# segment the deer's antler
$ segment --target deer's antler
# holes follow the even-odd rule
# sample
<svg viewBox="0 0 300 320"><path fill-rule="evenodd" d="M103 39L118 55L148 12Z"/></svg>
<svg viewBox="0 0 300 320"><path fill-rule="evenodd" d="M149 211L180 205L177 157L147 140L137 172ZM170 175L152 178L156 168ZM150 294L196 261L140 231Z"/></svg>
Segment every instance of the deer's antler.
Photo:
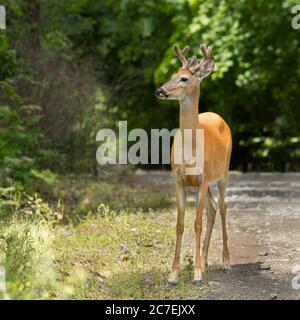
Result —
<svg viewBox="0 0 300 320"><path fill-rule="evenodd" d="M201 44L200 47L201 52L203 53L204 59L202 62L199 58L197 61L197 63L193 63L195 64L189 66L189 70L193 73L195 73L200 67L202 63L206 60L211 58L212 46L208 46L207 48L204 44Z"/></svg>
<svg viewBox="0 0 300 320"><path fill-rule="evenodd" d="M210 55L212 50L212 46L209 46L207 47L203 44L200 45L200 50L201 50L205 58L205 60L210 58Z"/></svg>
<svg viewBox="0 0 300 320"><path fill-rule="evenodd" d="M188 69L193 73L195 73L200 67L202 63L206 60L212 58L210 57L212 50L212 46L207 47L203 44L200 45L200 49L203 54L204 58L203 62L195 56L190 57L192 58L186 59L185 54L189 51L190 47L189 46L185 46L183 50L180 50L179 46L176 44L174 46L174 50L177 56L182 63L182 65L181 69Z"/></svg>
<svg viewBox="0 0 300 320"><path fill-rule="evenodd" d="M173 47L176 54L179 59L182 63L182 68L185 68L187 65L188 61L185 57L186 53L188 52L190 48L189 46L185 46L183 50L181 51L178 45L176 44L175 43L174 47Z"/></svg>

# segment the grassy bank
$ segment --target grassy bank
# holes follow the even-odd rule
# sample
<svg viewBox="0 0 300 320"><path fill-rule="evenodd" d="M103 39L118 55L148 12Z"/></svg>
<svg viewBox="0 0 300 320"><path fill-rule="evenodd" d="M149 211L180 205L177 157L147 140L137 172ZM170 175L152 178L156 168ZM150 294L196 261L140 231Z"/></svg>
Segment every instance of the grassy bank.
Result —
<svg viewBox="0 0 300 320"><path fill-rule="evenodd" d="M78 299L180 299L186 297L201 298L201 292L205 287L201 289L191 285L192 269L192 254L187 250L183 250L183 272L178 287L169 287L166 283L174 249L175 235L174 231L175 221L175 213L168 211L141 213L123 213L116 215L112 212L102 207L106 212L105 216L91 216L75 227L58 228L55 242L57 254L56 267L61 275L60 279L68 288L70 297ZM188 223L187 228L192 228Z"/></svg>
<svg viewBox="0 0 300 320"><path fill-rule="evenodd" d="M166 283L174 252L176 215L172 190L167 186L163 189L151 184L140 184L137 180L133 183L96 182L86 178L75 180L66 177L54 188L52 206L60 195L59 205L56 210L39 198L29 198L13 208L11 219L2 222L1 263L7 270L7 289L12 299L152 299L161 299L202 298L202 293L207 287L198 288L191 285L192 269L192 250L183 248L182 257L183 271L177 287L169 287ZM188 214L186 229L192 230L192 214ZM61 190L69 190L62 194Z"/></svg>

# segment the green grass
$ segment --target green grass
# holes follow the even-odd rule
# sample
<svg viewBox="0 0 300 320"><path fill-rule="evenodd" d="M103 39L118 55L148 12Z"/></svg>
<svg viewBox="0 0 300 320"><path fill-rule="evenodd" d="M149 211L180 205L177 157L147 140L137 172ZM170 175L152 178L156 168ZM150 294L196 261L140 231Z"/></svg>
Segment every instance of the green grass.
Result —
<svg viewBox="0 0 300 320"><path fill-rule="evenodd" d="M198 299L202 297L202 293L207 287L198 288L191 284L192 271L191 262L191 254L183 250L183 269L177 287L171 287L166 284L173 256L175 244L175 211L171 211L130 214L124 213L114 216L109 214L104 217L90 217L79 225L75 227L68 227L58 230L59 233L56 238L56 246L57 254L56 267L61 275L60 280L68 289L68 298L77 299L172 299L193 298ZM187 228L193 227L188 224Z"/></svg>
<svg viewBox="0 0 300 320"><path fill-rule="evenodd" d="M12 299L188 299L202 299L209 288L205 281L202 287L192 286L193 262L193 213L189 209L186 215L186 228L185 236L189 245L182 245L182 269L177 286L171 287L166 284L173 257L175 245L176 215L173 190L167 186L163 189L150 184L140 185L134 183L96 182L89 180L80 180L60 185L61 202L56 208L52 208L40 198L25 197L25 200L15 199L19 204L13 207L11 219L2 222L0 229L2 236L0 243L0 263L7 268L7 287ZM61 221L63 213L67 216Z"/></svg>
<svg viewBox="0 0 300 320"><path fill-rule="evenodd" d="M99 204L103 203L109 206L110 209L118 212L126 210L134 213L139 211L146 212L150 210L159 210L167 208L172 208L174 205L174 196L172 190L162 190L157 186L141 185L133 181L129 178L127 182L122 182L113 180L109 181L95 181L88 179L73 179L65 177L56 188L56 198L59 198L65 205L65 222L79 222L91 212L96 212L98 208Z"/></svg>

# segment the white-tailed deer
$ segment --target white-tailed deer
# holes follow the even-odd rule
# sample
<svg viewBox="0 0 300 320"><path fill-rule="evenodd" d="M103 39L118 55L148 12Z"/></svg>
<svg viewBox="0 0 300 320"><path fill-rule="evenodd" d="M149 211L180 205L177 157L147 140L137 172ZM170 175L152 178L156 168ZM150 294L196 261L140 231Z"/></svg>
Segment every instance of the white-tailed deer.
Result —
<svg viewBox="0 0 300 320"><path fill-rule="evenodd" d="M226 215L225 192L227 184L232 144L231 131L227 124L219 115L209 112L198 114L198 106L200 94L199 83L213 71L214 67L214 60L210 55L213 47L201 45L200 48L204 56L204 61L199 61L195 55L187 60L185 56L189 49L188 45L181 51L177 45L174 45L175 52L183 66L173 75L169 81L155 91L156 96L162 99L168 99L179 100L180 106L180 132L183 136L184 129L192 129L192 139L194 141L197 129L204 129L204 162L202 174L194 175L187 175L185 170L187 165L183 163L179 164L174 163L174 145L173 143L171 161L172 169L176 176L177 231L177 236L175 254L171 273L169 279L169 284L176 284L180 268L180 257L181 243L184 230L184 218L186 203L186 187L192 186L197 188L198 196L196 217L194 224L196 242L194 272L193 284L201 284L202 273L207 265L207 260L208 250L216 213L216 205L209 186L209 182L217 182L219 194L218 203L222 221L223 243L223 264L225 272L230 270L230 260L227 242L228 238L226 228ZM204 207L206 207L207 217L207 226L202 251L200 253L200 244L202 228L202 218ZM196 146L194 142L192 145L194 155Z"/></svg>

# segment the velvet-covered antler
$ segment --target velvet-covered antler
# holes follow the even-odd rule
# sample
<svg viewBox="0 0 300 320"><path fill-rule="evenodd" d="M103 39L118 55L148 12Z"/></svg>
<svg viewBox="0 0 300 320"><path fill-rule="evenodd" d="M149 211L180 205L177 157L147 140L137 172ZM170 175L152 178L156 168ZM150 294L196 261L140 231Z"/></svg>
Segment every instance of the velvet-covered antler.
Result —
<svg viewBox="0 0 300 320"><path fill-rule="evenodd" d="M174 50L177 56L182 63L182 65L181 69L189 69L193 74L197 72L200 68L202 63L211 58L210 56L212 51L212 46L207 47L203 44L200 45L200 49L203 54L204 58L203 62L195 56L190 57L192 58L186 59L185 54L189 51L190 47L189 46L185 46L182 52L177 44L174 45Z"/></svg>
<svg viewBox="0 0 300 320"><path fill-rule="evenodd" d="M174 47L173 47L176 54L179 59L182 63L182 68L186 68L188 61L185 56L189 50L190 48L189 46L185 46L183 50L181 51L178 45L176 44L175 43Z"/></svg>

